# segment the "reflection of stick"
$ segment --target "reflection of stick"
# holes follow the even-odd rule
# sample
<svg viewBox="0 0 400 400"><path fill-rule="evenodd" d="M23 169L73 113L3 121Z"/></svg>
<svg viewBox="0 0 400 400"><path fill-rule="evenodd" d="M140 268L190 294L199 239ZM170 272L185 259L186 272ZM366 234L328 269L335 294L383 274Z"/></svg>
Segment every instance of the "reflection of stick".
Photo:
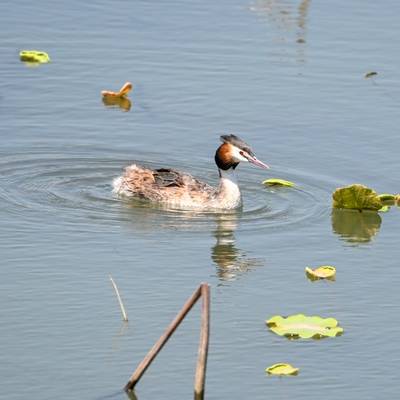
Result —
<svg viewBox="0 0 400 400"><path fill-rule="evenodd" d="M117 287L113 279L110 274L110 280L115 291L120 307L123 318L124 321L128 321L128 319L123 303Z"/></svg>
<svg viewBox="0 0 400 400"><path fill-rule="evenodd" d="M155 344L142 361L136 369L129 380L125 387L125 391L129 391L132 390L157 355L182 321L188 312L189 312L201 295L202 291L202 285L200 285L186 302L182 308L175 318L170 324L164 333Z"/></svg>
<svg viewBox="0 0 400 400"><path fill-rule="evenodd" d="M204 396L204 390L206 370L208 350L209 339L210 303L210 289L208 283L203 283L201 286L202 306L201 317L201 327L200 340L198 352L198 358L196 370L194 389L194 396L195 400L203 400Z"/></svg>

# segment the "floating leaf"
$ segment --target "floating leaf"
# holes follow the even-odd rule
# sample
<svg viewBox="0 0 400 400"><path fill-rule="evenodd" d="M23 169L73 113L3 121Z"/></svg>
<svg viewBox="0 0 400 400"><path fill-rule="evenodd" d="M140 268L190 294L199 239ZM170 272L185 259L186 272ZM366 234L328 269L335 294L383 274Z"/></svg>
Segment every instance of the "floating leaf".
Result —
<svg viewBox="0 0 400 400"><path fill-rule="evenodd" d="M377 211L382 212L388 212L390 210L390 206L389 205L385 205L383 206Z"/></svg>
<svg viewBox="0 0 400 400"><path fill-rule="evenodd" d="M283 186L292 187L296 185L293 182L281 179L273 178L271 178L264 181L263 180L263 184L271 186Z"/></svg>
<svg viewBox="0 0 400 400"><path fill-rule="evenodd" d="M396 195L384 193L385 194L381 194L377 196L382 200L380 201L395 201L396 199Z"/></svg>
<svg viewBox="0 0 400 400"><path fill-rule="evenodd" d="M307 277L311 280L327 279L328 280L335 280L336 272L336 271L335 267L326 265L328 266L321 266L317 268L313 269L306 267L305 270Z"/></svg>
<svg viewBox="0 0 400 400"><path fill-rule="evenodd" d="M24 50L20 52L20 60L25 62L40 63L46 63L50 62L50 58L47 53L43 52L44 51L28 50Z"/></svg>
<svg viewBox="0 0 400 400"><path fill-rule="evenodd" d="M266 321L266 323L270 330L279 335L284 336L290 339L298 339L300 338L307 339L311 338L316 339L327 337L333 337L341 335L343 332L343 328L339 327L337 319L331 318L322 318L318 316L306 316L302 314L287 316L289 317L275 316Z"/></svg>
<svg viewBox="0 0 400 400"><path fill-rule="evenodd" d="M389 194L386 193L378 195L379 199L381 200L384 205L395 205L396 201L396 195L393 194Z"/></svg>
<svg viewBox="0 0 400 400"><path fill-rule="evenodd" d="M101 93L103 97L108 98L125 98L130 91L131 91L133 87L132 83L128 82L126 82L121 88L118 92L109 91L103 90Z"/></svg>
<svg viewBox="0 0 400 400"><path fill-rule="evenodd" d="M382 206L382 202L381 200L375 191L363 185L358 184L354 184L343 188L337 188L333 194L333 207L343 209L371 210L378 211Z"/></svg>
<svg viewBox="0 0 400 400"><path fill-rule="evenodd" d="M289 364L283 363L279 363L271 366L265 369L265 372L271 375L280 375L278 376L287 375L297 375L299 371L299 368L296 368Z"/></svg>
<svg viewBox="0 0 400 400"><path fill-rule="evenodd" d="M366 78L370 78L377 75L378 73L374 71L373 71L366 73L364 77Z"/></svg>

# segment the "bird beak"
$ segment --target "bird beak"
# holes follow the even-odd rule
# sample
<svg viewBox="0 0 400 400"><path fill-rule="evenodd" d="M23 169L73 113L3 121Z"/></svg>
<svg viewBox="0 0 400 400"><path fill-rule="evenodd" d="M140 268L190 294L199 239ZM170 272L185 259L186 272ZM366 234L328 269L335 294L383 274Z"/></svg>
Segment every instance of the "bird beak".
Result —
<svg viewBox="0 0 400 400"><path fill-rule="evenodd" d="M259 160L254 156L250 157L248 157L248 161L251 163L264 169L269 169L270 167L266 164Z"/></svg>

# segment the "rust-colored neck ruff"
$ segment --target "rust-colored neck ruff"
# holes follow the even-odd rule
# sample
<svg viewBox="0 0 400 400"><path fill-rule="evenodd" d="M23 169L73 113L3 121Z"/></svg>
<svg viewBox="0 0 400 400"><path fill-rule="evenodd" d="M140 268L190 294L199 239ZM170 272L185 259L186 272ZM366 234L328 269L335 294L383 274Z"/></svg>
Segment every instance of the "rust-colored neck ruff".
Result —
<svg viewBox="0 0 400 400"><path fill-rule="evenodd" d="M229 168L235 169L239 163L232 160L232 146L228 143L223 143L217 150L215 154L215 160L216 164L220 170L224 170L225 171L231 169Z"/></svg>

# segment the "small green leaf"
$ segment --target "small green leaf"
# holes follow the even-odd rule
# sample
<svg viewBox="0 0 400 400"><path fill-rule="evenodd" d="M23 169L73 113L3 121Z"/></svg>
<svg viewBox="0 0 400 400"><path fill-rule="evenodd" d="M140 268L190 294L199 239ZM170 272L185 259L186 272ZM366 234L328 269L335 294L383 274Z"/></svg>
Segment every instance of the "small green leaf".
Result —
<svg viewBox="0 0 400 400"><path fill-rule="evenodd" d="M20 52L20 60L25 62L40 63L46 63L50 62L50 58L48 54L42 51L30 50L24 50Z"/></svg>
<svg viewBox="0 0 400 400"><path fill-rule="evenodd" d="M322 318L318 316L306 316L302 314L292 315L293 316L283 317L278 315L273 317L266 321L266 323L270 330L278 335L286 337L290 339L297 339L301 338L306 339L318 339L326 337L334 337L343 334L343 328L339 327L337 319L331 318Z"/></svg>
<svg viewBox="0 0 400 400"><path fill-rule="evenodd" d="M265 372L269 374L270 375L280 375L278 376L287 375L297 375L299 371L299 368L296 368L289 364L283 363L279 363L271 366L265 369Z"/></svg>
<svg viewBox="0 0 400 400"><path fill-rule="evenodd" d="M390 206L389 205L385 205L383 206L377 211L382 212L388 212L390 210Z"/></svg>
<svg viewBox="0 0 400 400"><path fill-rule="evenodd" d="M368 210L378 211L382 206L382 202L381 200L375 191L365 186L359 184L356 184L345 187L336 189L332 196L333 198L333 208L347 209Z"/></svg>
<svg viewBox="0 0 400 400"><path fill-rule="evenodd" d="M262 182L263 184L271 186L281 186L294 187L295 185L293 182L281 179L275 178L271 178Z"/></svg>
<svg viewBox="0 0 400 400"><path fill-rule="evenodd" d="M381 194L377 196L379 197L381 201L395 201L396 199L396 195L384 193L385 194Z"/></svg>
<svg viewBox="0 0 400 400"><path fill-rule="evenodd" d="M391 205L389 206L395 205L396 201L396 195L392 194L383 193L385 194L383 194L378 195L378 196L381 201L383 205Z"/></svg>
<svg viewBox="0 0 400 400"><path fill-rule="evenodd" d="M309 279L313 281L321 279L334 280L336 275L336 271L335 267L326 265L328 266L321 266L317 268L313 269L306 267L305 270L306 274Z"/></svg>

